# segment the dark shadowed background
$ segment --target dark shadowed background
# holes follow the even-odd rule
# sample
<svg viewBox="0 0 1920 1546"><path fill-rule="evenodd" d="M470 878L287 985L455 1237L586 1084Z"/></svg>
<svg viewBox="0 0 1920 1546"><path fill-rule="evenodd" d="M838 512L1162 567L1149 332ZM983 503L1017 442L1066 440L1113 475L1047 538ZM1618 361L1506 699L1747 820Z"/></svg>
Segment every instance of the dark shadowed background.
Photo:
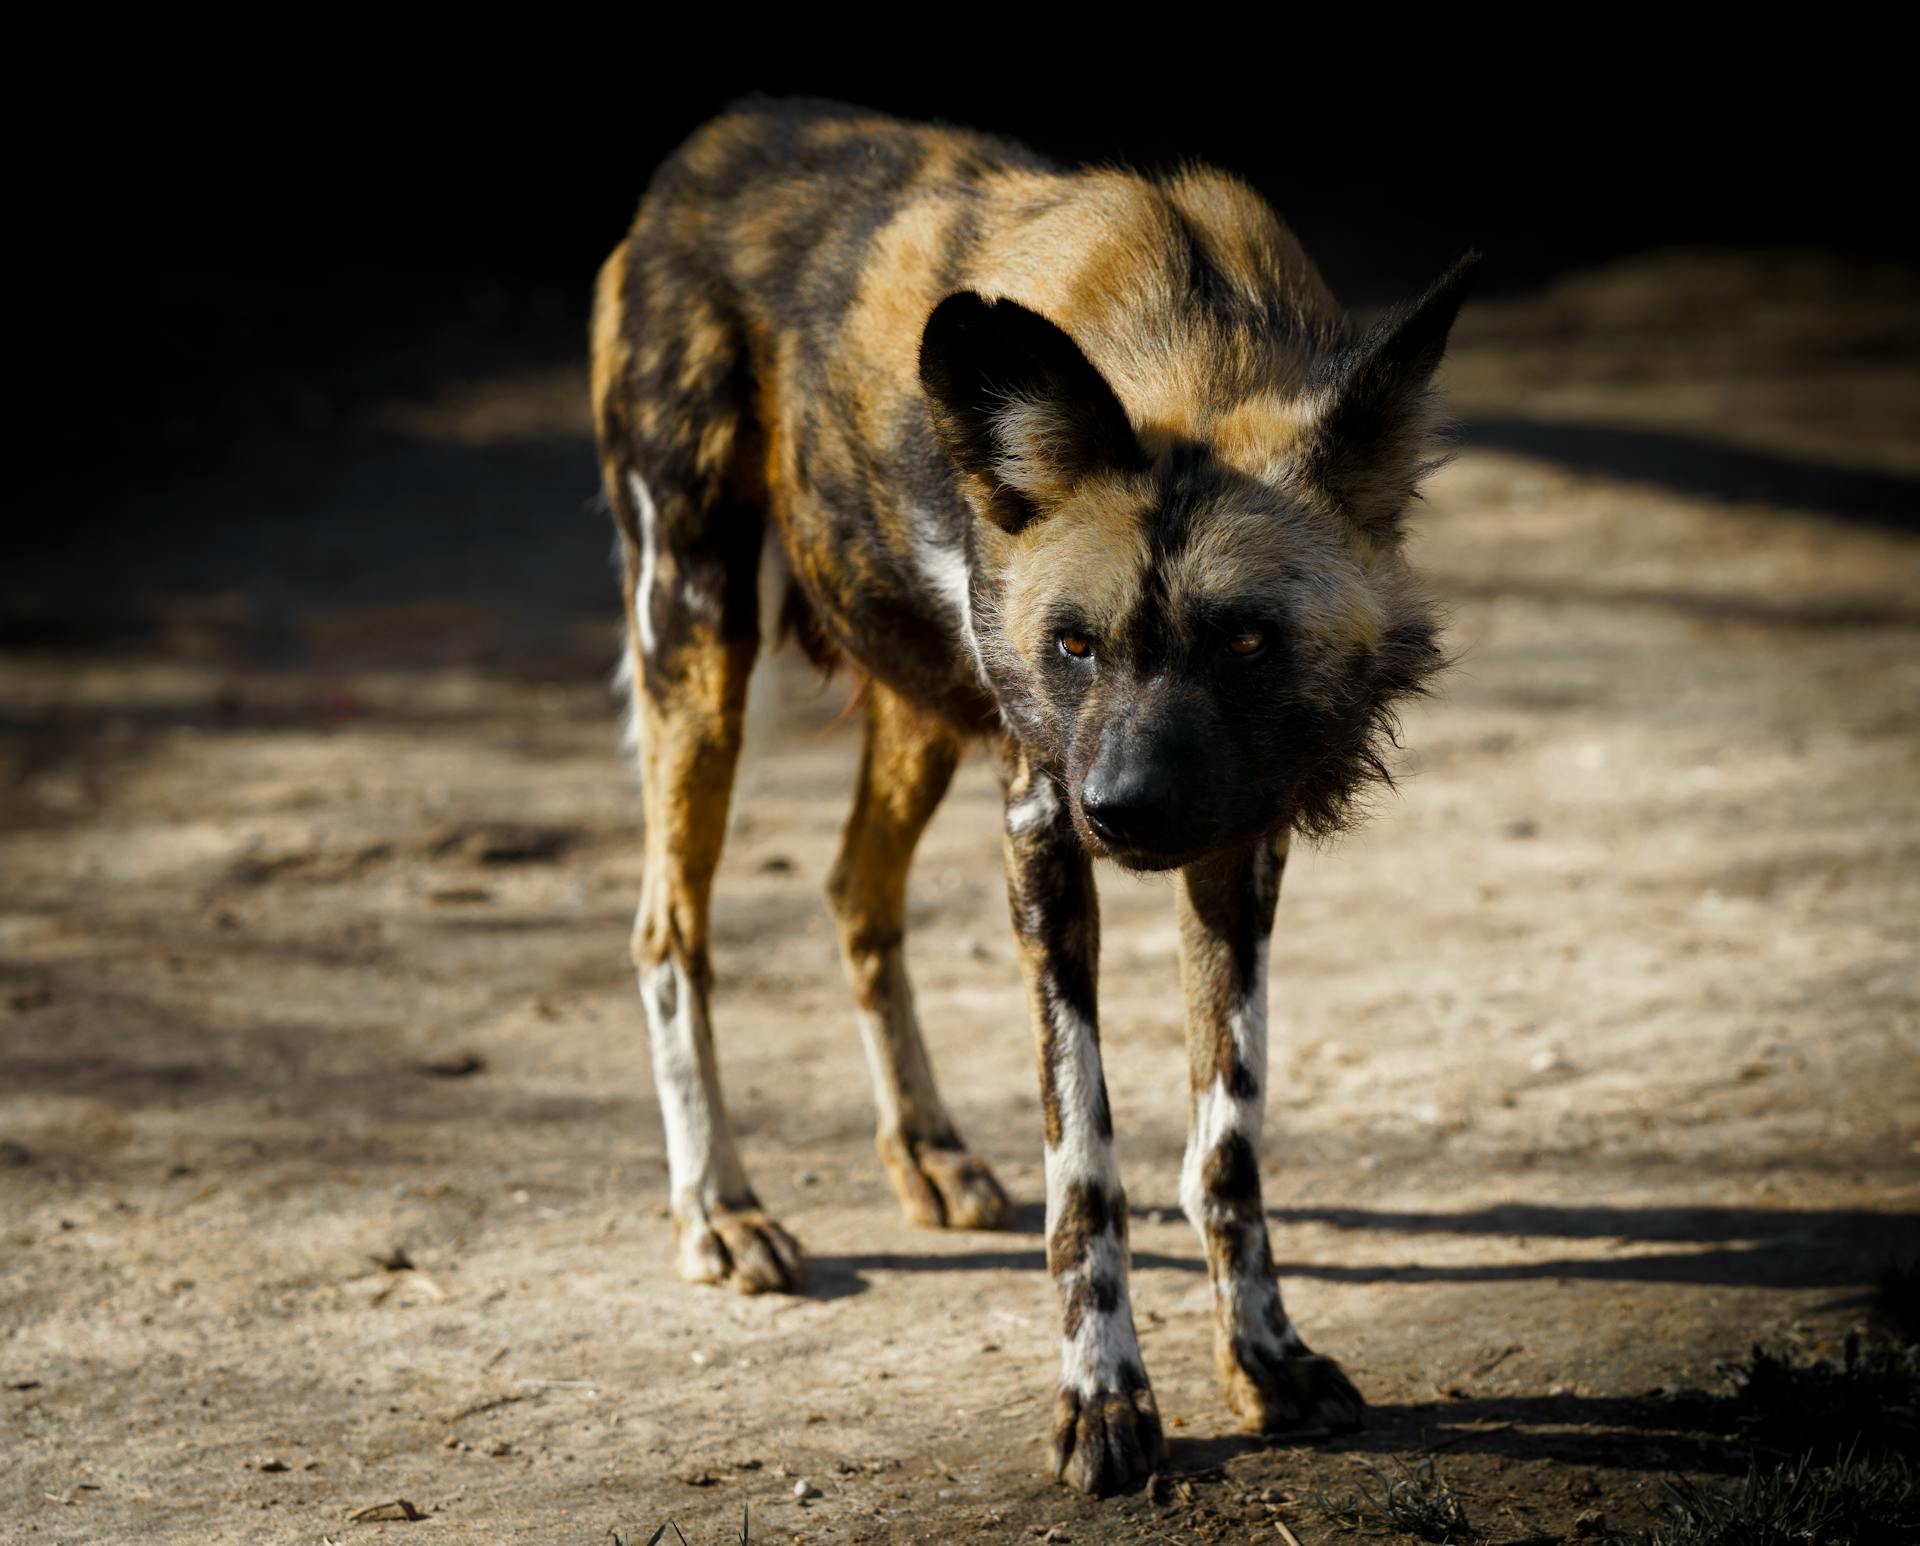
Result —
<svg viewBox="0 0 1920 1546"><path fill-rule="evenodd" d="M35 455L66 501L92 503L256 429L315 427L368 393L420 387L459 369L579 357L591 276L628 221L653 164L697 124L746 91L818 95L1005 132L1067 162L1115 160L1149 168L1202 158L1247 176L1293 224L1349 306L1374 307L1414 293L1469 244L1485 248L1484 293L1506 292L1637 249L1693 243L1913 257L1920 249L1902 180L1900 109L1853 60L1844 76L1813 57L1797 73L1780 61L1645 57L1612 68L1583 56L1591 44L1556 41L1534 68L1400 76L1359 55L1158 71L1150 50L1079 79L1066 58L1045 78L925 77L924 70L783 64L716 69L695 47L636 54L630 67L598 56L543 76L359 65L337 76L212 75L190 84L136 77L115 82L117 141L78 158L29 157L24 183L53 213L25 252L36 281L22 316L41 390L27 394L50 446L79 456L86 471Z"/></svg>
<svg viewBox="0 0 1920 1546"><path fill-rule="evenodd" d="M74 95L108 114L109 135L43 134L21 165L33 223L15 337L25 411L9 572L0 582L0 627L17 636L145 627L152 591L204 583L207 548L232 566L269 520L250 495L284 478L295 494L369 452L342 427L370 401L430 395L449 381L579 362L592 273L624 229L654 163L695 125L747 91L820 95L1006 132L1064 161L1216 162L1251 179L1295 226L1341 298L1358 310L1413 295L1469 244L1487 251L1480 293L1498 296L1637 250L1703 243L1782 252L1810 249L1906 260L1920 250L1898 180L1899 109L1866 60L1764 60L1731 51L1705 59L1586 39L1531 42L1533 64L1432 70L1254 40L1235 59L1164 64L1151 46L1083 65L1071 51L1045 55L1019 75L819 62L715 65L737 45L677 36L670 46L596 44L511 77L466 58L288 49L281 69L102 69ZM414 514L377 555L284 509L285 537L314 547L318 574L403 594L423 556L461 531ZM476 476L550 502L554 537L578 552L591 527L568 500L592 493L593 473L576 456L566 472L527 448ZM477 578L444 553L432 568L463 593L519 578L515 565ZM416 481L419 469L382 464L384 483ZM251 454L245 477L206 482Z"/></svg>

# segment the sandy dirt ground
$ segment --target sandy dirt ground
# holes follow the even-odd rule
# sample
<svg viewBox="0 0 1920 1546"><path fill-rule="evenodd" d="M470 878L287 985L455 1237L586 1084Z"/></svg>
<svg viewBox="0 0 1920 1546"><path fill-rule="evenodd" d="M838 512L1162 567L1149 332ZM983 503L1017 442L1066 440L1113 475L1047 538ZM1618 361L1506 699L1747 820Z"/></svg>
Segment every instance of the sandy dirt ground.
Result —
<svg viewBox="0 0 1920 1546"><path fill-rule="evenodd" d="M1175 1203L1185 1110L1173 900L1166 884L1105 876L1104 1042L1132 1219L1136 1309L1172 1452L1151 1492L1094 1504L1049 1481L1042 1456L1058 1331L1044 1260L1033 1052L1005 918L991 759L973 756L921 849L909 952L940 1075L964 1129L1022 1204L1010 1234L931 1233L902 1221L872 1151L872 1103L820 889L850 792L855 742L845 692L784 659L762 668L716 907L716 1021L732 1106L759 1191L815 1257L808 1296L743 1298L672 1277L662 1138L625 944L639 882L636 806L605 682L616 612L574 368L533 371L358 410L284 442L250 444L143 493L113 537L138 593L99 595L88 535L29 554L4 588L61 629L15 630L0 657L0 1538L10 1542L608 1541L674 1520L701 1546L752 1520L753 1540L1196 1541L1336 1537L1312 1499L1430 1456L1488 1541L1559 1537L1583 1513L1644 1520L1660 1477L1740 1471L1714 1368L1758 1341L1815 1354L1854 1326L1877 1265L1920 1248L1920 293L1912 276L1817 258L1686 253L1639 257L1470 310L1448 373L1468 441L1419 516L1419 554L1449 606L1459 662L1440 697L1408 715L1402 785L1366 830L1291 867L1275 947L1267 1200L1290 1308L1314 1346L1340 1357L1374 1405L1368 1431L1321 1446L1272 1446L1236 1435L1212 1384L1203 1258ZM412 1524L350 1517L402 1497L428 1517Z"/></svg>

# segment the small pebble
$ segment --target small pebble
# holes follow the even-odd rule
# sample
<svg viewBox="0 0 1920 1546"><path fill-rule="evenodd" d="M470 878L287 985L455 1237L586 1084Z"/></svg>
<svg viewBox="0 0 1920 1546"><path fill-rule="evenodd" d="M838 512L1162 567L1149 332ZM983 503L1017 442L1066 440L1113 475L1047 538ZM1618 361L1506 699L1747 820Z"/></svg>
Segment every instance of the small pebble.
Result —
<svg viewBox="0 0 1920 1546"><path fill-rule="evenodd" d="M803 1478L795 1482L792 1491L795 1498L803 1502L815 1498L822 1496L822 1491Z"/></svg>

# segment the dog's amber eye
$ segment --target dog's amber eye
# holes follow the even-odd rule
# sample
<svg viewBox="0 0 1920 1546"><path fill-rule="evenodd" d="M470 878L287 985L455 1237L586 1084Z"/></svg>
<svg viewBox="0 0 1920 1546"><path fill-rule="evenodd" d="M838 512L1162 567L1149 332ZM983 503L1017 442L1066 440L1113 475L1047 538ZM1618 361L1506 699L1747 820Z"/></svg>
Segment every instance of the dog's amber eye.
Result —
<svg viewBox="0 0 1920 1546"><path fill-rule="evenodd" d="M1092 652L1092 643L1086 636L1070 631L1062 631L1057 637L1058 646L1063 653L1073 658L1080 659L1090 656Z"/></svg>
<svg viewBox="0 0 1920 1546"><path fill-rule="evenodd" d="M1236 635L1229 640L1227 647L1232 654L1243 657L1250 656L1257 653L1264 647L1265 641L1264 635L1256 630L1246 630Z"/></svg>

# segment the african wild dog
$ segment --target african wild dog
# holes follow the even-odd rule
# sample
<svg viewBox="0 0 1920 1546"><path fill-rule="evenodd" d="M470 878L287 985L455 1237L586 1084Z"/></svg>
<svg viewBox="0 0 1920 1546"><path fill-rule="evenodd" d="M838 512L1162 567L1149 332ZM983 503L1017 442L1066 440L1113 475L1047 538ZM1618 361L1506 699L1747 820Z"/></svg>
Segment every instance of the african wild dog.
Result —
<svg viewBox="0 0 1920 1546"><path fill-rule="evenodd" d="M750 670L764 634L791 633L819 660L844 659L865 677L865 741L852 814L828 885L879 1103L878 1147L907 1215L930 1226L997 1227L1009 1219L1005 1193L963 1142L935 1087L903 963L906 876L914 848L970 739L992 736L1001 750L1011 911L1036 1030L1045 1121L1048 1261L1063 1306L1063 1364L1053 1425L1054 1472L1097 1494L1136 1484L1156 1465L1163 1439L1128 1306L1127 1223L1096 1034L1097 856L1137 870L1176 870L1192 1096L1181 1201L1204 1241L1213 1293L1216 1359L1228 1403L1249 1429L1298 1431L1356 1426L1364 1405L1335 1362L1311 1354L1284 1311L1270 1260L1257 1163L1265 1091L1267 946L1290 834L1334 831L1381 767L1394 702L1420 690L1439 663L1432 612L1402 558L1402 515L1432 454L1431 378L1474 265L1466 258L1419 301L1360 333L1270 207L1236 179L1202 167L1155 179L1117 170L1065 171L1006 141L819 104L747 102L699 131L656 173L629 234L600 271L592 330L592 388L604 480L621 535L645 826L645 882L632 942L665 1123L680 1274L749 1291L796 1289L804 1257L750 1188L722 1106L708 1017L710 886L721 846ZM761 615L758 576L767 537L784 570L777 617Z"/></svg>

